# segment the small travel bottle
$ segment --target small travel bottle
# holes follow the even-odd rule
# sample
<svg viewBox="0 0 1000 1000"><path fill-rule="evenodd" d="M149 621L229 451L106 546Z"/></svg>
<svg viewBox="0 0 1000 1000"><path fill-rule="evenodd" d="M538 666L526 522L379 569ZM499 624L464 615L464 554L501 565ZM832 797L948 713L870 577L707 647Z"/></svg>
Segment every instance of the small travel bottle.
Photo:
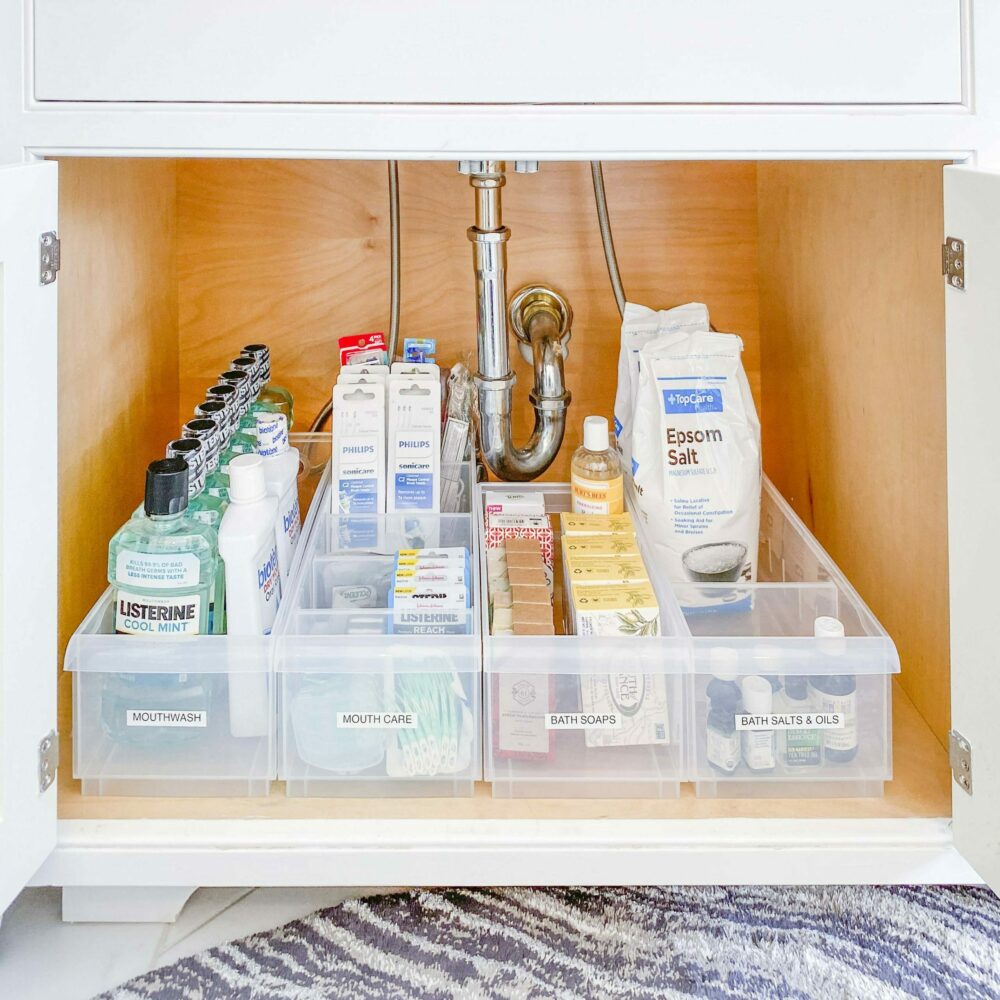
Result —
<svg viewBox="0 0 1000 1000"><path fill-rule="evenodd" d="M298 487L299 455L297 449L289 446L286 418L282 413L256 413L258 453L263 460L264 472L268 494L278 500L276 531L278 546L278 559L284 581L288 580L292 565L292 560L301 529Z"/></svg>
<svg viewBox="0 0 1000 1000"><path fill-rule="evenodd" d="M823 755L826 762L839 764L848 763L855 758L858 748L858 727L857 686L855 675L832 673L811 676L811 685L816 695L816 710L823 715L839 715L840 727L823 730ZM814 632L821 655L831 659L831 669L836 669L836 658L843 655L845 632L843 625L837 618L822 616L815 619Z"/></svg>
<svg viewBox="0 0 1000 1000"><path fill-rule="evenodd" d="M742 758L740 731L736 731L735 716L741 705L741 691L738 681L738 655L735 649L727 647L715 647L710 653L712 675L706 687L707 705L708 709L706 725L706 757L711 767L724 774L732 774L740 765Z"/></svg>
<svg viewBox="0 0 1000 1000"><path fill-rule="evenodd" d="M743 759L749 769L756 772L772 771L776 763L776 736L774 728L767 728L766 723L761 723L758 729L754 723L751 728L744 728L742 734L742 751ZM773 691L771 683L764 677L754 675L742 678L741 689L744 715L766 717L772 715Z"/></svg>
<svg viewBox="0 0 1000 1000"><path fill-rule="evenodd" d="M120 529L109 542L108 579L112 589L114 630L121 635L138 636L161 641L210 633L211 627L210 609L218 577L219 562L216 530L188 515L188 466L183 459L169 458L148 465L143 510ZM209 723L214 680L210 674L144 673L109 673L102 688L101 715L104 731L115 741L139 744L175 743L202 737ZM169 720L158 726L157 721L170 712ZM183 713L182 722L177 722L177 713Z"/></svg>
<svg viewBox="0 0 1000 1000"><path fill-rule="evenodd" d="M278 406L280 411L284 413L287 419L289 431L294 427L293 400L291 392L285 388L270 381L271 375L270 353L267 344L250 344L242 348L241 354L253 358L258 364L258 376L259 386L257 399L262 402L268 402Z"/></svg>
<svg viewBox="0 0 1000 1000"><path fill-rule="evenodd" d="M571 466L572 512L587 514L621 514L624 508L622 460L618 451L610 447L608 422L606 418L598 416L587 416L584 421L584 443L573 453Z"/></svg>

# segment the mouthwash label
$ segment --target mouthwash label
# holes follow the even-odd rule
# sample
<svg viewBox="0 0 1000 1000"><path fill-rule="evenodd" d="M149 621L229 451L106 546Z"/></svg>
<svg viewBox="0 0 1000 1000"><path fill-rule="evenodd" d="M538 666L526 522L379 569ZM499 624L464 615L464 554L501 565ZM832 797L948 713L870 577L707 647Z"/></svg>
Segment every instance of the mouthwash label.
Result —
<svg viewBox="0 0 1000 1000"><path fill-rule="evenodd" d="M121 583L151 589L161 588L172 589L198 585L200 574L200 559L195 553L146 553L124 550L118 553L116 564L116 580Z"/></svg>
<svg viewBox="0 0 1000 1000"><path fill-rule="evenodd" d="M207 728L207 712L203 710L166 710L126 709L126 727L133 727L203 728Z"/></svg>
<svg viewBox="0 0 1000 1000"><path fill-rule="evenodd" d="M572 504L574 513L608 515L621 513L624 509L623 494L623 481L621 477L611 480L594 480L575 474L571 475Z"/></svg>
<svg viewBox="0 0 1000 1000"><path fill-rule="evenodd" d="M256 555L255 562L257 573L258 596L264 636L271 633L281 598L281 590L277 547L269 542Z"/></svg>
<svg viewBox="0 0 1000 1000"><path fill-rule="evenodd" d="M196 594L155 597L140 595L118 590L116 594L115 613L115 631L120 634L157 636L196 635L200 633L201 607L201 596Z"/></svg>

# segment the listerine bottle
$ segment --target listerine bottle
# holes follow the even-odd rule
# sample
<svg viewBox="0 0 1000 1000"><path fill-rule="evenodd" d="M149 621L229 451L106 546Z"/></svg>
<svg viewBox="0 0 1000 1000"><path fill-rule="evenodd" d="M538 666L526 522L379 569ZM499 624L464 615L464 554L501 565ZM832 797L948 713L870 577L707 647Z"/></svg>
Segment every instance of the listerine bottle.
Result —
<svg viewBox="0 0 1000 1000"><path fill-rule="evenodd" d="M236 454L256 453L256 434L240 429L240 422L244 414L242 397L238 385L223 382L207 389L206 400L222 401L226 407L227 430L227 446ZM243 378L244 384L246 380L244 373L239 373Z"/></svg>
<svg viewBox="0 0 1000 1000"><path fill-rule="evenodd" d="M182 437L191 438L201 441L206 461L206 469L205 492L209 495L228 502L229 479L227 474L221 471L219 464L222 447L222 432L220 421L209 417L199 417L186 423L182 429Z"/></svg>
<svg viewBox="0 0 1000 1000"><path fill-rule="evenodd" d="M245 356L241 356L231 361L231 370L236 371L243 371L248 375L250 382L250 388L251 402L249 410L240 418L239 429L256 437L257 427L256 421L258 415L262 414L270 416L282 411L276 404L258 398L262 383L259 376L259 364L252 358Z"/></svg>
<svg viewBox="0 0 1000 1000"><path fill-rule="evenodd" d="M226 384L234 386L238 391L239 405L238 414L240 418L249 413L253 400L253 383L248 372L237 369L229 369L219 375L218 384Z"/></svg>
<svg viewBox="0 0 1000 1000"><path fill-rule="evenodd" d="M279 410L285 414L290 431L293 426L293 398L290 391L281 386L271 382L271 373L270 354L268 346L264 344L252 344L244 346L241 353L245 356L253 358L258 364L258 379L260 387L258 391L258 399L263 402L270 402L279 406Z"/></svg>
<svg viewBox="0 0 1000 1000"><path fill-rule="evenodd" d="M217 582L219 566L217 530L188 514L188 467L184 459L170 458L151 463L147 470L143 512L121 527L109 544L108 579L112 589L115 632L163 641L210 632L210 607ZM200 738L211 723L213 676L174 673L109 673L102 691L102 726L113 740L135 743L165 743Z"/></svg>
<svg viewBox="0 0 1000 1000"><path fill-rule="evenodd" d="M184 437L168 443L165 457L183 459L189 467L188 496L188 513L196 519L218 530L222 517L229 504L228 498L216 497L205 492L205 447L199 438ZM220 558L215 589L212 599L209 614L209 632L213 634L224 633L225 583L224 565Z"/></svg>

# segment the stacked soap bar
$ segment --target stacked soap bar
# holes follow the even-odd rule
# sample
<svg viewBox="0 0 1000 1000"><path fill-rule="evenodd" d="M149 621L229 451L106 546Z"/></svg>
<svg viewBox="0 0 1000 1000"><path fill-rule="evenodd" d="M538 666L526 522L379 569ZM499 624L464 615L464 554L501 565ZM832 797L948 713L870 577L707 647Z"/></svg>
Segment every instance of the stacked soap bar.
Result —
<svg viewBox="0 0 1000 1000"><path fill-rule="evenodd" d="M659 606L636 542L634 523L628 512L616 515L561 514L564 568L570 595L569 617L572 633L580 635L654 636L659 634Z"/></svg>
<svg viewBox="0 0 1000 1000"><path fill-rule="evenodd" d="M491 614L491 634L496 635L554 635L552 604L551 576L547 569L540 543L536 539L511 537L500 546L487 549L487 569Z"/></svg>

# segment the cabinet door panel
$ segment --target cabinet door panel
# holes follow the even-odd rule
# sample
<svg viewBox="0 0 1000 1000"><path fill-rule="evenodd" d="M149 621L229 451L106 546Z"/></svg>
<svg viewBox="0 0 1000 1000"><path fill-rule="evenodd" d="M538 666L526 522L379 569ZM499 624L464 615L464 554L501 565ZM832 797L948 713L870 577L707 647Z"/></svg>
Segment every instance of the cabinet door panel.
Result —
<svg viewBox="0 0 1000 1000"><path fill-rule="evenodd" d="M56 284L40 282L40 235L57 229L57 165L50 162L0 167L0 572L0 864L0 913L8 905L54 847L56 834L56 787L40 788L39 744L56 726L56 638L57 412L56 373L57 341Z"/></svg>
<svg viewBox="0 0 1000 1000"><path fill-rule="evenodd" d="M719 0L618 0L614 4L569 0L511 0L499 6L452 0L344 0L337 2L252 0L34 0L34 93L41 101L488 103L563 103L944 104L962 101L962 21L960 0L760 0L750 3Z"/></svg>
<svg viewBox="0 0 1000 1000"><path fill-rule="evenodd" d="M948 236L965 241L964 287L946 289L946 341L950 620L953 728L972 745L971 796L956 783L952 786L955 844L966 859L994 889L1000 890L1000 656L996 632L997 611L1000 606L1000 531L997 526L1000 497L1000 415L997 383L1000 378L1000 174L954 166L945 168L945 226Z"/></svg>

